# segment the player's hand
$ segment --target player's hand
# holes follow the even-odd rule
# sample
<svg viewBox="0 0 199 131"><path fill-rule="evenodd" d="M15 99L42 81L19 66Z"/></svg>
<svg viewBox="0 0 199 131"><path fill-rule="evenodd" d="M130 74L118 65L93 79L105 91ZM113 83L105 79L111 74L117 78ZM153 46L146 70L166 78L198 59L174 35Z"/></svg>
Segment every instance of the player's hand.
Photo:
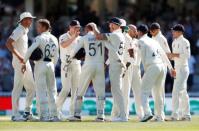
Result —
<svg viewBox="0 0 199 131"><path fill-rule="evenodd" d="M167 53L167 57L171 60L173 60L173 54L171 53Z"/></svg>
<svg viewBox="0 0 199 131"><path fill-rule="evenodd" d="M26 65L24 63L21 68L21 72L24 74L26 70Z"/></svg>
<svg viewBox="0 0 199 131"><path fill-rule="evenodd" d="M171 77L176 78L176 70L174 69L173 68L170 72Z"/></svg>

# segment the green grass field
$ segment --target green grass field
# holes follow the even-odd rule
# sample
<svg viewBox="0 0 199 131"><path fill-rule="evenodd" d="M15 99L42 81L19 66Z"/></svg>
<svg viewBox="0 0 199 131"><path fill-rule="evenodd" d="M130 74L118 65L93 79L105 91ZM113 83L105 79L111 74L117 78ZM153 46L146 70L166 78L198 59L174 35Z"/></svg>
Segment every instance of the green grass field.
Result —
<svg viewBox="0 0 199 131"><path fill-rule="evenodd" d="M139 123L141 122L136 121L135 117L132 117L130 121L125 123L121 123L117 122L116 123L106 122L100 123L94 122L90 122L95 118L93 117L85 117L83 118L83 122L53 122L55 123L49 122L11 122L9 117L0 117L0 131L139 131L189 131L199 131L199 116L193 116L192 121L190 122L181 122L183 121L175 122L163 122L159 123L155 122Z"/></svg>

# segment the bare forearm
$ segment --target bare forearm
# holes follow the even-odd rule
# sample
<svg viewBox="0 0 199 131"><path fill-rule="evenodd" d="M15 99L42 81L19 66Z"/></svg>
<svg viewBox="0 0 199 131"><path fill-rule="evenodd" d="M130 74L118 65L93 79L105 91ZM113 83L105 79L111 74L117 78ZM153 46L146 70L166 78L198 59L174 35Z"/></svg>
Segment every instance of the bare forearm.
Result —
<svg viewBox="0 0 199 131"><path fill-rule="evenodd" d="M75 39L75 37L73 37L67 40L62 42L61 45L64 49L65 48L69 46L71 43L72 45L72 43Z"/></svg>

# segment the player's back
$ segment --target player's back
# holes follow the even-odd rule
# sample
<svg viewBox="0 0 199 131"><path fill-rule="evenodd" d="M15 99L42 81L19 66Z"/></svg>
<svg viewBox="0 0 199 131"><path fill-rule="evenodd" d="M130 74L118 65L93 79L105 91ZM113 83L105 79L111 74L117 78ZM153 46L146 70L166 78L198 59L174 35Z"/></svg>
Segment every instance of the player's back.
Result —
<svg viewBox="0 0 199 131"><path fill-rule="evenodd" d="M43 60L46 61L51 61L51 59L58 59L53 57L57 57L56 53L58 52L58 41L56 37L54 36L49 32L45 32L40 35L36 37L36 41L40 42L39 47L42 50L43 54Z"/></svg>
<svg viewBox="0 0 199 131"><path fill-rule="evenodd" d="M141 53L140 51L141 56L141 60L145 68L146 68L151 65L154 64L162 64L163 62L159 53L162 49L158 43L154 40L148 37L149 36L144 36L137 42L139 42L139 46Z"/></svg>
<svg viewBox="0 0 199 131"><path fill-rule="evenodd" d="M96 40L96 38L93 32L89 32L84 36L82 38L81 43L83 43L83 46L85 50L86 54L85 59L85 63L93 64L96 63L104 63L104 43L103 45L102 41Z"/></svg>

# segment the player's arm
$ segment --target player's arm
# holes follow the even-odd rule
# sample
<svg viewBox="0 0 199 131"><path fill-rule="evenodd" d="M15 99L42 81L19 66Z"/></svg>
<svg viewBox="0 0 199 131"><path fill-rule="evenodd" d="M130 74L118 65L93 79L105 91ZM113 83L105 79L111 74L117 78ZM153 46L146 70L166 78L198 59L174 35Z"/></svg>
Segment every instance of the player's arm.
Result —
<svg viewBox="0 0 199 131"><path fill-rule="evenodd" d="M15 41L16 41L23 35L23 31L17 28L17 29L14 30L12 34L8 39L6 43L6 46L10 52L16 56L19 60L21 62L23 62L23 56L21 56L21 55L14 47Z"/></svg>
<svg viewBox="0 0 199 131"><path fill-rule="evenodd" d="M55 52L53 62L56 67L56 63L57 64L59 57L59 48L57 38L56 40L56 44L55 42L56 48L57 50Z"/></svg>
<svg viewBox="0 0 199 131"><path fill-rule="evenodd" d="M71 44L72 44L73 41L79 36L80 32L78 31L74 33L71 37L66 40L61 40L60 38L60 44L62 48L66 48L67 47Z"/></svg>
<svg viewBox="0 0 199 131"><path fill-rule="evenodd" d="M107 34L101 33L102 34L98 33L100 34L96 34L96 39L99 40L108 40L107 36L108 32Z"/></svg>
<svg viewBox="0 0 199 131"><path fill-rule="evenodd" d="M188 41L183 43L182 42L183 46L182 53L179 54L179 57L185 59L191 58L190 57L191 54L190 49L190 43Z"/></svg>
<svg viewBox="0 0 199 131"><path fill-rule="evenodd" d="M166 54L162 48L160 46L160 51L159 52L161 57L163 61L166 65L170 71L171 76L175 78L176 74L175 69L174 70Z"/></svg>
<svg viewBox="0 0 199 131"><path fill-rule="evenodd" d="M42 41L38 38L36 38L30 47L29 47L27 52L24 58L23 64L24 63L25 64L29 59L33 51L40 45L40 41Z"/></svg>
<svg viewBox="0 0 199 131"><path fill-rule="evenodd" d="M70 54L70 59L72 59L75 55L84 45L84 37L81 37L78 42L74 48L74 50L73 48Z"/></svg>
<svg viewBox="0 0 199 131"><path fill-rule="evenodd" d="M29 47L27 52L22 63L23 63L22 67L21 68L22 73L24 73L26 70L26 63L30 57L33 51L38 47L40 43L38 39L36 38L32 45Z"/></svg>

